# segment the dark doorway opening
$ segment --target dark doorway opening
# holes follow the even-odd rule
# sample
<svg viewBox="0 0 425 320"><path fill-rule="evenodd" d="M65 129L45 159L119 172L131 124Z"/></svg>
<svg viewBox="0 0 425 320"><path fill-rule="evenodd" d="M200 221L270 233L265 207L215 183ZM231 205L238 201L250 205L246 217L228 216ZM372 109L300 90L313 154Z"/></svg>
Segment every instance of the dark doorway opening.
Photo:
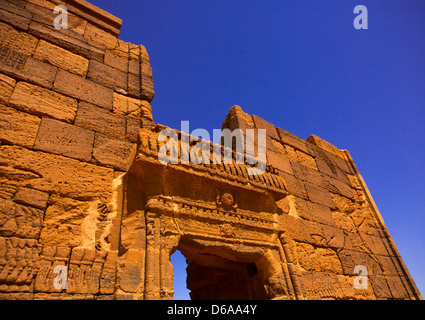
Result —
<svg viewBox="0 0 425 320"><path fill-rule="evenodd" d="M221 300L255 300L266 299L265 292L257 273L257 269L254 263L244 263L232 261L224 261L221 259L219 265L205 265L201 263L193 261L189 261L187 269L187 283L188 287L191 291L190 296L192 300L208 300L212 299Z"/></svg>
<svg viewBox="0 0 425 320"><path fill-rule="evenodd" d="M187 292L183 286L183 279L185 279L187 288L190 290L189 295L191 300L260 300L267 299L267 295L263 284L259 276L256 264L252 262L244 262L233 260L220 256L220 250L207 250L202 252L186 247L178 246L176 252L172 256L172 260L174 275L174 299L185 299L187 296ZM178 250L180 250L182 255L186 258L187 265L186 272L183 272L182 258Z"/></svg>

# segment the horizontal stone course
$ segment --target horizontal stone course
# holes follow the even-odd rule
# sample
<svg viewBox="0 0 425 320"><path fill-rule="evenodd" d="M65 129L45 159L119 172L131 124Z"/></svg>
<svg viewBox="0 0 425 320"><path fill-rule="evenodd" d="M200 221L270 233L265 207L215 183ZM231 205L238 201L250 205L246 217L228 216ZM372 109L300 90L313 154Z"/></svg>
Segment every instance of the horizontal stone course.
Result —
<svg viewBox="0 0 425 320"><path fill-rule="evenodd" d="M36 47L38 40L37 38L29 34L17 30L5 23L0 22L0 46L8 48L20 53L27 55L32 55Z"/></svg>
<svg viewBox="0 0 425 320"><path fill-rule="evenodd" d="M32 57L21 54L17 54L14 51L7 53L7 58L6 62L0 58L0 72L1 72L11 77L15 78L15 80L21 80L35 84L46 88L51 89L57 73L58 72L58 68L47 63L42 62ZM8 59L12 56L15 56L15 63L10 63L12 59ZM0 47L0 53L2 50Z"/></svg>
<svg viewBox="0 0 425 320"><path fill-rule="evenodd" d="M58 14L54 12L54 8L58 4L43 0L28 0L28 1L25 7L25 10L33 15L32 21L37 21L43 23L47 25L53 25L53 23ZM68 4L66 4L67 8L67 30L75 32L81 35L84 34L85 27L87 22L83 19L77 16L71 12Z"/></svg>
<svg viewBox="0 0 425 320"><path fill-rule="evenodd" d="M267 153L267 162L277 169L290 174L293 174L293 168L292 168L290 160L274 152L270 151L268 152Z"/></svg>
<svg viewBox="0 0 425 320"><path fill-rule="evenodd" d="M332 209L335 208L329 191L316 185L310 184L312 183L305 182L305 185L308 197L310 201L326 206Z"/></svg>
<svg viewBox="0 0 425 320"><path fill-rule="evenodd" d="M75 54L69 51L47 42L43 40L40 40L34 52L33 57L37 59L42 61L47 62L57 67L70 72L78 75L84 78L86 76L88 68L88 60L81 56Z"/></svg>
<svg viewBox="0 0 425 320"><path fill-rule="evenodd" d="M95 139L93 150L93 160L97 163L111 167L112 167L118 170L124 171L128 170L136 153L137 144L129 142L115 139L107 137L101 134L96 134Z"/></svg>
<svg viewBox="0 0 425 320"><path fill-rule="evenodd" d="M29 11L25 10L26 1L22 0L23 1L16 1L13 3L9 1L0 1L0 21L2 21L9 24L15 28L22 31L27 31L29 24L32 20L33 16Z"/></svg>
<svg viewBox="0 0 425 320"><path fill-rule="evenodd" d="M129 68L129 62L128 57L123 57L115 53L116 52L108 49L107 49L105 53L104 63L107 65L125 73L127 73ZM136 61L138 67L139 63L140 62Z"/></svg>
<svg viewBox="0 0 425 320"><path fill-rule="evenodd" d="M105 48L94 42L91 42L78 33L71 30L62 29L59 33L51 24L47 25L36 21L32 21L29 26L28 32L33 35L39 38L47 41L71 52L82 56L88 59L94 59L99 61L103 61L105 53Z"/></svg>
<svg viewBox="0 0 425 320"><path fill-rule="evenodd" d="M15 87L9 100L9 104L21 110L40 116L47 116L70 123L74 121L77 109L77 101L74 99L63 95L54 91L23 82L18 82Z"/></svg>
<svg viewBox="0 0 425 320"><path fill-rule="evenodd" d="M59 70L54 83L53 89L59 92L67 95L99 106L107 109L112 110L113 90L105 87L97 83L87 79L82 78L78 76L63 70Z"/></svg>
<svg viewBox="0 0 425 320"><path fill-rule="evenodd" d="M16 83L16 80L5 75L1 74L0 75L0 102L7 103L11 94Z"/></svg>
<svg viewBox="0 0 425 320"><path fill-rule="evenodd" d="M101 108L85 102L80 102L75 120L75 125L107 135L113 137L120 139L126 139L126 117L118 114L114 114L107 109Z"/></svg>
<svg viewBox="0 0 425 320"><path fill-rule="evenodd" d="M34 189L71 198L89 200L98 199L109 201L111 194L110 188L113 177L113 169L103 167L80 161L72 158L45 152L29 150L16 146L1 145L0 148L0 175L8 177L12 181L18 181L25 187ZM52 168L58 168L53 171Z"/></svg>
<svg viewBox="0 0 425 320"><path fill-rule="evenodd" d="M276 140L279 140L279 137L277 133L276 129L274 125L255 115L252 116L255 126L258 129L265 129L268 136Z"/></svg>
<svg viewBox="0 0 425 320"><path fill-rule="evenodd" d="M53 119L43 118L40 127L35 143L34 149L70 157L82 161L90 161L92 155L92 151L94 139L94 132L80 127L64 123Z"/></svg>
<svg viewBox="0 0 425 320"><path fill-rule="evenodd" d="M0 104L0 140L4 143L11 143L19 145L24 147L33 148L35 140L41 121L39 117L22 112L10 107Z"/></svg>
<svg viewBox="0 0 425 320"><path fill-rule="evenodd" d="M48 193L33 189L23 187L18 190L14 197L14 201L22 204L31 206L39 209L43 209L46 208L47 202L49 197Z"/></svg>
<svg viewBox="0 0 425 320"><path fill-rule="evenodd" d="M127 91L127 74L114 68L107 65L99 62L95 60L91 60L89 64L88 75L87 73L87 78L95 82L103 85L109 88L116 90L122 90Z"/></svg>
<svg viewBox="0 0 425 320"><path fill-rule="evenodd" d="M215 299L218 293L231 296L232 289L238 294L250 286L250 295L268 299L367 299L384 298L407 299L420 296L349 154L314 135L304 140L256 116L247 114L238 106L232 107L223 123L223 129L266 129L267 173L247 177L246 165L160 165L154 156L160 146L157 133L166 126L154 124L150 102L154 97L152 69L146 47L117 40L122 21L83 0L7 0L0 4L0 299L140 299L173 297L172 266L168 258L175 249L181 250L191 264L188 268L188 285L194 297L203 298L203 288ZM66 4L69 12L69 29L56 30L52 24L55 14L52 9L59 4ZM367 290L353 289L354 266L367 265L369 286ZM55 289L53 268L64 264L68 271L68 289ZM219 279L224 269L234 274L222 285ZM258 138L254 138L254 145L258 148ZM201 286L211 280L214 285Z"/></svg>
<svg viewBox="0 0 425 320"><path fill-rule="evenodd" d="M306 153L312 155L312 151L309 147L307 142L293 134L283 129L278 127L279 128L276 128L278 134L281 142Z"/></svg>

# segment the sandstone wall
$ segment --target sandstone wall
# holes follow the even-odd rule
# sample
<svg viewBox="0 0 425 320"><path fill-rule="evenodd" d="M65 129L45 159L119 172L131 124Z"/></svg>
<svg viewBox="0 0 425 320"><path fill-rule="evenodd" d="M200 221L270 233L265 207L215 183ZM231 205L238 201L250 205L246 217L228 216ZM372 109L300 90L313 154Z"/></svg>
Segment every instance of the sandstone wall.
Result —
<svg viewBox="0 0 425 320"><path fill-rule="evenodd" d="M311 299L417 299L421 296L402 259L369 192L348 151L340 150L328 142L313 135L304 140L254 115L250 116L235 105L230 111L223 124L223 128L240 128L244 130L248 128L267 129L267 163L276 168L285 185L288 195L276 203L283 212L281 217L284 221L285 235L285 244L290 252L302 282L304 298ZM367 266L368 278L367 289L355 289L352 282L359 273L354 269L358 265Z"/></svg>
<svg viewBox="0 0 425 320"><path fill-rule="evenodd" d="M228 298L245 290L241 298L295 299L416 299L421 297L349 153L313 135L304 140L254 115L248 115L238 106L232 107L223 123L223 129L267 129L267 171L261 176L247 175L248 164L161 165L158 160L159 141L157 132L166 127L153 123L150 103L154 96L152 72L145 47L117 40L122 21L82 0L7 0L0 3L0 299L168 299L173 297L173 271L169 256L178 249L189 259L188 284L193 298ZM68 13L68 29L54 29L53 22L56 16L53 10L57 4L67 5ZM368 289L355 289L353 284L357 264L368 268ZM55 288L55 266L65 266L67 271L67 288Z"/></svg>
<svg viewBox="0 0 425 320"><path fill-rule="evenodd" d="M122 21L84 1L13 0L0 2L0 259L0 299L80 298L89 299L114 294L121 204L119 191L122 186L122 178L136 153L139 127L152 125L151 103L154 95L151 66L145 47L117 40ZM68 290L56 290L53 284L54 268L58 264L68 266ZM58 14L54 12L55 5L65 5L68 10L68 29L55 29L53 23Z"/></svg>

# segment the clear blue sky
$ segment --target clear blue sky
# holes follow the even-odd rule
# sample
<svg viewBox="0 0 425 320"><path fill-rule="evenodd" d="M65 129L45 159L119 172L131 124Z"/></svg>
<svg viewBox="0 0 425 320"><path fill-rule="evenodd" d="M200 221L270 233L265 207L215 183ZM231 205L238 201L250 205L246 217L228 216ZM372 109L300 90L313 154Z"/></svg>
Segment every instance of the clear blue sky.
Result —
<svg viewBox="0 0 425 320"><path fill-rule="evenodd" d="M150 56L156 94L152 105L154 121L178 129L182 120L190 120L191 129L204 128L212 133L212 129L220 127L230 107L236 104L249 114L255 114L305 139L311 134L315 134L340 148L349 150L360 172L363 176L394 240L421 293L425 294L425 123L425 1L340 1L229 0L121 1L88 0L123 20L120 39L137 44L145 45ZM368 30L354 30L354 7L361 4L368 8ZM184 272L180 272L179 277L184 279Z"/></svg>

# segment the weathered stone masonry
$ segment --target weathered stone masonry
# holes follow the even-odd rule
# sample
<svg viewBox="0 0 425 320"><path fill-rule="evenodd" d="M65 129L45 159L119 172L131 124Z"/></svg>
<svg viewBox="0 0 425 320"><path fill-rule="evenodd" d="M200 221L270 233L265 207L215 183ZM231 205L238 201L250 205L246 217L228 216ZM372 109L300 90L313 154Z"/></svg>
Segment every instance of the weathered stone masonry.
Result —
<svg viewBox="0 0 425 320"><path fill-rule="evenodd" d="M261 176L247 176L247 164L199 165L189 164L161 165L158 160L158 132L165 127L153 122L150 103L154 96L152 73L146 47L117 40L122 20L82 0L7 0L0 3L0 299L169 299L173 297L173 269L169 257L178 249L188 258L187 283L192 299L422 299L349 153L313 135L303 140L255 116L247 115L238 105L231 108L221 127L232 129L267 129L267 171ZM54 6L63 4L68 10L68 29L54 29ZM368 289L354 289L356 265L365 265L368 271ZM56 289L54 267L64 265L68 271L67 289Z"/></svg>

